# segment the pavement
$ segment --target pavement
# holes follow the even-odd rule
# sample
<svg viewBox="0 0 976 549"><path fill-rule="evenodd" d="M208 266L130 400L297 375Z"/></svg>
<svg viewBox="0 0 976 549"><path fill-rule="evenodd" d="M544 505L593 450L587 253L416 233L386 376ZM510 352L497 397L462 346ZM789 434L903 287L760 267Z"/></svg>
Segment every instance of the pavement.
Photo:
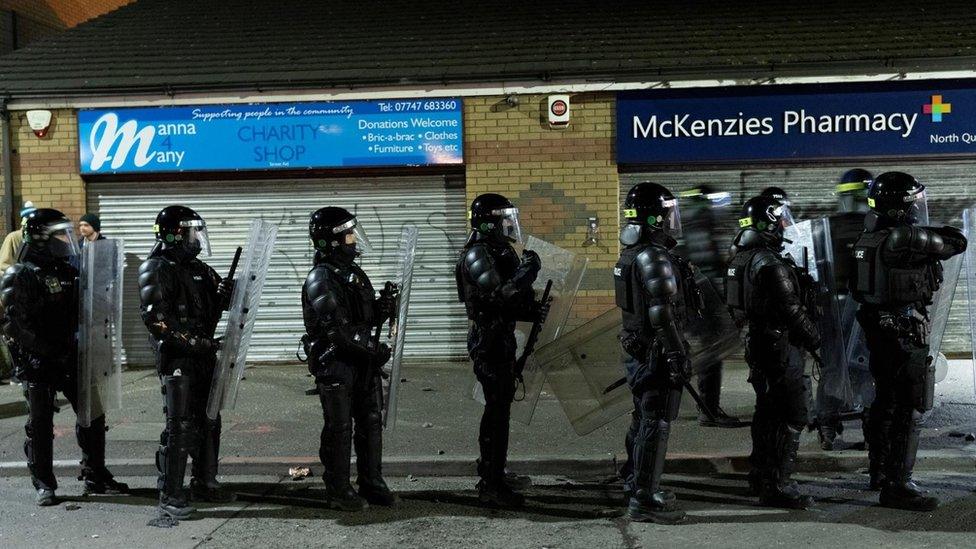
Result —
<svg viewBox="0 0 976 549"><path fill-rule="evenodd" d="M237 476L226 484L240 494L237 503L200 506L199 518L165 529L149 527L156 495L154 477L124 477L134 489L133 495L81 497L77 484L61 491L65 501L55 507L35 508L31 487L21 479L0 478L4 504L0 517L0 547L98 548L165 547L336 547L405 548L424 547L614 548L661 547L788 547L823 546L869 548L972 547L976 528L976 499L973 476L922 472L918 479L944 502L932 513L914 513L877 507L876 493L863 491L864 477L858 474L799 475L800 489L818 499L815 509L792 511L760 507L745 494L745 475L665 475L665 486L675 491L680 506L689 513L685 523L671 526L635 523L624 518L619 486L591 476L541 476L527 492L527 506L518 511L488 510L478 505L472 477L431 477L389 478L391 486L402 499L396 509L371 508L361 513L342 513L324 508L321 482L311 479L295 482L280 475Z"/></svg>
<svg viewBox="0 0 976 549"><path fill-rule="evenodd" d="M305 465L320 475L317 453L322 417L318 397L304 395L313 382L301 364L251 367L242 383L236 410L225 412L221 451L221 473L225 475L285 475L290 466ZM385 469L389 475L472 475L477 452L476 435L482 406L470 397L475 382L468 363L405 366L397 426L384 434ZM587 435L577 437L555 399L545 390L530 426L512 421L511 467L524 474L611 474L623 453L623 439L630 418L626 415ZM936 387L936 405L924 429L919 468L944 472L973 473L976 460L976 443L959 436L976 430L976 405L970 361L951 361L948 378ZM157 376L149 369L124 373L123 408L108 415L107 458L116 475L155 475L154 455L163 424L162 405ZM700 428L692 399L685 398L669 446L667 471L678 473L733 473L747 470L746 458L751 446L748 429ZM24 476L23 438L26 409L18 386L0 386L0 476ZM819 450L815 433L804 433L799 464L800 471L856 471L866 467L866 453L855 449L827 452ZM57 473L63 478L77 475L79 454L73 434L74 416L66 402L56 417L55 457ZM722 405L728 412L748 419L755 401L742 363L728 363L724 379ZM843 435L848 446L860 442L860 425L852 421Z"/></svg>

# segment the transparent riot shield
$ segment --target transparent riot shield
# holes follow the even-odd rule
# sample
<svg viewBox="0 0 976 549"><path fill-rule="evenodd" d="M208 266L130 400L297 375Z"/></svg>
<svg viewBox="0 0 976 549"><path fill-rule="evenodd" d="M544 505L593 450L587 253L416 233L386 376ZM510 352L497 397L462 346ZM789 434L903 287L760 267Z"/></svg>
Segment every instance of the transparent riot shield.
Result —
<svg viewBox="0 0 976 549"><path fill-rule="evenodd" d="M622 324L620 309L614 308L536 350L535 357L536 367L545 371L550 388L577 434L583 436L633 410L633 400L627 384L619 384L628 363L632 359L622 350L618 337Z"/></svg>
<svg viewBox="0 0 976 549"><path fill-rule="evenodd" d="M836 416L851 409L854 403L852 384L848 370L847 339L843 331L843 319L838 292L835 286L833 248L831 239L830 220L824 217L799 222L787 228L784 236L787 241L782 255L791 257L801 273L808 276L801 278L801 289L805 306L813 315L821 335L822 344L819 353L821 361L814 376L817 380L816 399L818 415Z"/></svg>
<svg viewBox="0 0 976 549"><path fill-rule="evenodd" d="M534 251L540 256L541 268L533 285L537 300L541 298L549 280L553 281L549 294L552 300L548 316L539 333L535 348L537 350L556 339L562 333L569 318L570 312L588 263L588 259L531 235L527 240L525 249ZM513 418L525 424L530 423L546 380L546 374L530 354L523 370L524 395L513 403L511 414ZM533 326L529 323L518 323L516 338L519 343L516 356L520 356Z"/></svg>
<svg viewBox="0 0 976 549"><path fill-rule="evenodd" d="M710 279L693 266L700 301L696 307L697 311L691 311L685 324L684 334L691 348L691 360L694 372L698 373L704 368L722 360L741 347L741 337L724 301Z"/></svg>
<svg viewBox="0 0 976 549"><path fill-rule="evenodd" d="M92 420L96 419L108 411L121 409L122 317L122 290L124 251L123 241L119 239L102 239L85 244L82 250L79 279L79 340L78 362L79 366L77 423L83 427L89 427Z"/></svg>
<svg viewBox="0 0 976 549"><path fill-rule="evenodd" d="M614 308L537 350L535 355L536 367L545 372L549 386L577 434L582 436L633 410L632 396L624 377L628 364L636 361L622 350L618 337L622 327L622 317L619 309ZM684 333L690 345L690 360L693 371L699 371L709 364L724 360L742 347L739 332L728 313L726 306L709 280L696 269L696 281L702 296L696 312L690 314Z"/></svg>
<svg viewBox="0 0 976 549"><path fill-rule="evenodd" d="M940 287L933 297L932 305L928 308L930 321L929 344L930 348L929 355L932 359L936 369L936 384L946 379L948 371L948 362L941 350L949 319L950 310L965 259L964 255L960 254L943 262L943 281Z"/></svg>
<svg viewBox="0 0 976 549"><path fill-rule="evenodd" d="M976 266L976 246L969 244L965 253L965 270L969 320L973 362L969 366L973 373L973 382L974 392L976 392L976 335L976 301ZM976 208L969 208L964 211L963 216L965 235L970 239L976 232Z"/></svg>
<svg viewBox="0 0 976 549"><path fill-rule="evenodd" d="M252 220L242 263L235 276L236 282L231 298L231 302L207 405L207 414L210 419L216 419L221 410L233 409L236 405L239 383L243 376L247 353L278 230L277 226L262 220Z"/></svg>
<svg viewBox="0 0 976 549"><path fill-rule="evenodd" d="M392 357L387 367L384 367L385 377L383 382L384 396L384 428L393 429L396 423L398 395L401 377L401 368L414 263L415 253L418 236L418 228L413 225L406 225L401 232L396 259L396 283L399 290L396 306L396 315L390 325L388 336L392 352Z"/></svg>

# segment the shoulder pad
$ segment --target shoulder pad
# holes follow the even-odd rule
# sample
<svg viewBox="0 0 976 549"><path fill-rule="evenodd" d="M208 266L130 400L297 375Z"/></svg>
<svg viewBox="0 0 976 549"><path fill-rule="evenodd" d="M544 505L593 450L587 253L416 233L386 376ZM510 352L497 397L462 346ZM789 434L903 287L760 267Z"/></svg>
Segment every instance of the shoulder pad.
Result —
<svg viewBox="0 0 976 549"><path fill-rule="evenodd" d="M15 279L22 273L28 271L23 264L17 263L8 268L3 274L2 279L0 279L0 287L5 288L11 287L14 283Z"/></svg>
<svg viewBox="0 0 976 549"><path fill-rule="evenodd" d="M652 297L661 298L672 296L678 294L678 287L675 272L675 268L668 253L664 249L651 246L636 255L635 262L646 290Z"/></svg>
<svg viewBox="0 0 976 549"><path fill-rule="evenodd" d="M140 264L138 280L141 304L146 305L160 302L162 299L162 281L166 271L172 263L161 257L152 257Z"/></svg>
<svg viewBox="0 0 976 549"><path fill-rule="evenodd" d="M480 288L484 290L493 290L501 284L500 276L495 268L493 259L490 253L482 243L476 243L467 250L463 257L463 261L466 268L469 279L473 282Z"/></svg>
<svg viewBox="0 0 976 549"><path fill-rule="evenodd" d="M338 308L338 305L335 286L329 269L325 265L320 265L313 268L309 273L306 279L305 286L306 299L316 313L320 315L326 315L330 314Z"/></svg>
<svg viewBox="0 0 976 549"><path fill-rule="evenodd" d="M18 279L31 271L22 264L18 263L13 265L6 270L0 280L0 301L5 307L9 307L13 295L16 289Z"/></svg>

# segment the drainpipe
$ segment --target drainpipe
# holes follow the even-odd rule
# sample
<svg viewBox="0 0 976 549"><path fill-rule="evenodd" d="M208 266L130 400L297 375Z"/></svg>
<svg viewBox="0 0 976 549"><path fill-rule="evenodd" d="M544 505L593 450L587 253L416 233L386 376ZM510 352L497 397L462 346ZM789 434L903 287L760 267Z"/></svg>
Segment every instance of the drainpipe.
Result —
<svg viewBox="0 0 976 549"><path fill-rule="evenodd" d="M2 209L5 223L9 224L9 230L16 229L16 224L13 214L14 210L13 197L13 183L11 153L10 113L6 107L7 100L0 97L0 175L3 179L3 189L4 195Z"/></svg>

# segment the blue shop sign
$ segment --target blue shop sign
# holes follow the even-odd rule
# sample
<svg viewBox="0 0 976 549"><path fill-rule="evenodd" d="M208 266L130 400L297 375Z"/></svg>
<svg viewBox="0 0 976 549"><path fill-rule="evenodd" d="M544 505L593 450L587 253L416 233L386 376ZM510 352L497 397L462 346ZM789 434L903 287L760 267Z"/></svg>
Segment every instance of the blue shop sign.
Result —
<svg viewBox="0 0 976 549"><path fill-rule="evenodd" d="M622 92L617 95L617 159L620 164L668 164L698 162L730 162L775 160L958 155L976 155L976 89L971 81L933 81L927 82L800 86L775 86Z"/></svg>
<svg viewBox="0 0 976 549"><path fill-rule="evenodd" d="M430 166L463 164L462 101L456 98L340 102L286 103L80 110L78 116L81 174L238 170Z"/></svg>

